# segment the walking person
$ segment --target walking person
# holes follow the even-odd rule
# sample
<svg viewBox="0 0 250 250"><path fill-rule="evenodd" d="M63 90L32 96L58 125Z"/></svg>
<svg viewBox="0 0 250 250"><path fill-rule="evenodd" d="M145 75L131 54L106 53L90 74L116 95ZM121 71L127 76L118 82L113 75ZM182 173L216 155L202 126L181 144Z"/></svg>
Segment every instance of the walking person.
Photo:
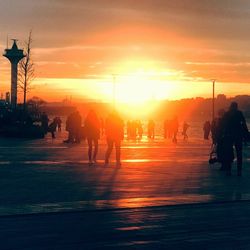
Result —
<svg viewBox="0 0 250 250"><path fill-rule="evenodd" d="M148 138L150 139L154 139L155 135L155 123L151 118L148 122Z"/></svg>
<svg viewBox="0 0 250 250"><path fill-rule="evenodd" d="M87 115L87 116L84 123L84 129L88 144L88 153L89 165L91 165L94 163L96 163L96 159L98 151L98 141L100 138L100 133L101 125L100 120L99 120L95 111L91 109ZM93 149L93 143L94 145L94 152L92 155Z"/></svg>
<svg viewBox="0 0 250 250"><path fill-rule="evenodd" d="M57 127L58 131L62 132L61 131L61 127L62 121L60 117L56 117L57 121Z"/></svg>
<svg viewBox="0 0 250 250"><path fill-rule="evenodd" d="M79 112L80 111L76 111L73 116L73 128L74 142L76 143L80 143L81 141L81 134L82 120L81 116Z"/></svg>
<svg viewBox="0 0 250 250"><path fill-rule="evenodd" d="M210 121L206 121L203 126L204 135L204 139L207 140L209 140L209 136L211 131L211 125Z"/></svg>
<svg viewBox="0 0 250 250"><path fill-rule="evenodd" d="M141 140L142 138L143 133L143 129L142 124L140 120L138 120L137 125L138 130L138 134L139 138L137 139Z"/></svg>
<svg viewBox="0 0 250 250"><path fill-rule="evenodd" d="M243 141L249 133L245 118L242 112L238 109L238 105L237 102L232 102L230 106L228 111L225 113L223 122L224 122L223 126L225 135L230 138L231 142L231 143L235 148L236 152L237 164L237 170L238 176L242 176L242 157ZM228 175L231 175L231 165L230 165L228 170Z"/></svg>
<svg viewBox="0 0 250 250"><path fill-rule="evenodd" d="M188 139L187 130L188 129L190 125L185 121L184 120L183 127L183 132L182 130L183 139L186 140Z"/></svg>
<svg viewBox="0 0 250 250"><path fill-rule="evenodd" d="M48 127L49 119L46 113L44 111L41 116L41 126L45 134L48 132Z"/></svg>
<svg viewBox="0 0 250 250"><path fill-rule="evenodd" d="M163 126L164 130L164 137L165 139L170 138L171 138L170 129L170 121L166 119L165 118Z"/></svg>
<svg viewBox="0 0 250 250"><path fill-rule="evenodd" d="M127 128L126 126L127 130L126 129L127 132L127 140L130 140L131 138L131 122L129 119L127 122Z"/></svg>
<svg viewBox="0 0 250 250"><path fill-rule="evenodd" d="M47 131L51 133L52 139L56 138L55 137L55 134L58 123L57 117L55 117L52 122L48 127Z"/></svg>
<svg viewBox="0 0 250 250"><path fill-rule="evenodd" d="M176 115L173 120L171 122L171 127L173 134L172 142L175 143L177 143L177 137L179 125L178 118Z"/></svg>
<svg viewBox="0 0 250 250"><path fill-rule="evenodd" d="M68 131L68 139L67 139L62 142L67 143L72 143L74 142L73 129L73 114L75 113L72 113L67 117L66 122L66 131Z"/></svg>
<svg viewBox="0 0 250 250"><path fill-rule="evenodd" d="M109 162L109 159L112 152L113 147L115 144L116 154L116 164L117 166L121 166L121 154L120 150L121 146L121 141L123 140L124 136L124 131L123 129L124 125L123 121L115 110L107 117L106 124L106 129L105 127L107 142L107 150L105 156L105 162L106 166Z"/></svg>
<svg viewBox="0 0 250 250"><path fill-rule="evenodd" d="M66 131L68 131L68 139L63 141L66 143L80 143L81 139L81 123L82 121L80 113L78 111L74 111L74 112L70 114L67 118L66 123Z"/></svg>
<svg viewBox="0 0 250 250"><path fill-rule="evenodd" d="M217 162L221 163L221 167L220 170L223 171L227 171L227 175L230 175L229 169L231 169L231 165L234 159L234 155L232 141L230 135L228 135L225 131L225 113L224 109L222 109L218 111L218 117L217 117L212 121L212 125L211 130L213 142L213 150L211 153L209 163L212 164L216 162ZM216 153L216 157L213 158L211 157L213 153Z"/></svg>

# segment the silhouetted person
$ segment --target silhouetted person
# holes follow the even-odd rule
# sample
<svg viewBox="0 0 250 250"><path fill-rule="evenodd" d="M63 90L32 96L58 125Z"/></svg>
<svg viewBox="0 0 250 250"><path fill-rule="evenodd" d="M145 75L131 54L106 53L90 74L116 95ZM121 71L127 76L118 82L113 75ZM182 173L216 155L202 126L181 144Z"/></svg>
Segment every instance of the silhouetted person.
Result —
<svg viewBox="0 0 250 250"><path fill-rule="evenodd" d="M170 121L166 119L164 122L164 138L167 139L167 138L171 138L170 127Z"/></svg>
<svg viewBox="0 0 250 250"><path fill-rule="evenodd" d="M66 130L68 133L68 139L63 141L66 143L72 143L74 142L73 131L73 113L72 113L67 117L66 122Z"/></svg>
<svg viewBox="0 0 250 250"><path fill-rule="evenodd" d="M68 139L63 142L70 143L68 142L72 143L77 142L75 143L80 143L81 131L81 117L79 112L77 111L76 111L72 113L67 117L66 124L66 131L68 131Z"/></svg>
<svg viewBox="0 0 250 250"><path fill-rule="evenodd" d="M204 135L204 139L207 140L209 139L209 137L211 130L211 123L208 121L206 121L203 126Z"/></svg>
<svg viewBox="0 0 250 250"><path fill-rule="evenodd" d="M52 123L48 126L48 130L46 131L50 132L53 139L55 138L55 134L58 123L57 117L53 119Z"/></svg>
<svg viewBox="0 0 250 250"><path fill-rule="evenodd" d="M232 144L235 148L236 150L237 164L237 168L238 176L241 176L242 172L242 153L243 141L244 137L248 134L248 130L245 118L242 112L238 110L238 105L236 102L232 102L228 111L225 113L223 121L224 131L225 135L230 138ZM228 173L230 176L231 172L231 166L229 166Z"/></svg>
<svg viewBox="0 0 250 250"><path fill-rule="evenodd" d="M79 111L77 111L74 113L73 120L73 124L74 130L73 128L74 132L73 130L75 141L76 143L80 143L81 139L81 127L82 119L80 114Z"/></svg>
<svg viewBox="0 0 250 250"><path fill-rule="evenodd" d="M44 133L47 133L48 129L48 125L49 119L46 113L44 111L41 116L41 124L42 128L44 131Z"/></svg>
<svg viewBox="0 0 250 250"><path fill-rule="evenodd" d="M186 140L188 139L187 130L189 128L189 124L185 121L184 120L183 127L183 132L182 130L183 139Z"/></svg>
<svg viewBox="0 0 250 250"><path fill-rule="evenodd" d="M155 135L155 124L153 120L151 118L148 122L148 138L150 139L154 139Z"/></svg>
<svg viewBox="0 0 250 250"><path fill-rule="evenodd" d="M137 124L135 120L132 120L130 126L130 137L131 139L136 140L137 134Z"/></svg>
<svg viewBox="0 0 250 250"><path fill-rule="evenodd" d="M137 125L139 140L143 139L142 138L143 132L143 129L142 124L140 120L137 121Z"/></svg>
<svg viewBox="0 0 250 250"><path fill-rule="evenodd" d="M173 133L173 136L172 141L175 143L177 143L177 136L178 132L179 124L177 116L175 116L173 120L171 122L171 129Z"/></svg>
<svg viewBox="0 0 250 250"><path fill-rule="evenodd" d="M100 132L101 136L103 136L105 131L105 126L103 118L100 118Z"/></svg>
<svg viewBox="0 0 250 250"><path fill-rule="evenodd" d="M131 122L129 119L127 122L127 140L130 140L131 138Z"/></svg>
<svg viewBox="0 0 250 250"><path fill-rule="evenodd" d="M90 110L85 120L84 125L86 136L88 144L88 157L90 166L93 162L96 163L96 158L98 151L98 140L100 137L100 122L95 111L94 110ZM94 148L93 159L92 156L92 145L94 142Z"/></svg>
<svg viewBox="0 0 250 250"><path fill-rule="evenodd" d="M217 117L212 121L211 130L214 147L215 152L216 154L216 158L210 158L210 163L219 162L221 163L221 167L220 170L227 170L231 169L231 165L233 161L234 158L233 147L231 139L225 132L225 111L222 109L218 111L218 117Z"/></svg>
<svg viewBox="0 0 250 250"><path fill-rule="evenodd" d="M105 164L107 164L109 163L109 159L114 145L115 145L116 151L116 165L119 166L121 165L120 153L121 143L124 137L124 131L123 129L124 125L123 121L115 110L107 117L106 123L106 127L105 132L106 130L107 145L108 147L105 156Z"/></svg>
<svg viewBox="0 0 250 250"><path fill-rule="evenodd" d="M217 144L218 140L222 135L223 137L223 119L225 114L225 110L224 109L220 109L218 112L218 116L214 118L214 119L211 124L211 130L210 128L213 143L216 144Z"/></svg>
<svg viewBox="0 0 250 250"><path fill-rule="evenodd" d="M61 131L61 127L62 121L60 117L56 117L57 121L57 127L58 131Z"/></svg>

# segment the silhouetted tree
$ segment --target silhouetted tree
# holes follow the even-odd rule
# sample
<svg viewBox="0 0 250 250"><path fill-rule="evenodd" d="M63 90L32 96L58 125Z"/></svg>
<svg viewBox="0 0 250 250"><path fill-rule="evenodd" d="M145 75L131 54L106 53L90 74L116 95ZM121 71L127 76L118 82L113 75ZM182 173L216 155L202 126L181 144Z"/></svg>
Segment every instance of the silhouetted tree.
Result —
<svg viewBox="0 0 250 250"><path fill-rule="evenodd" d="M41 106L45 105L47 102L40 98L41 97L33 96L32 98L27 101L27 105L29 109L29 112L35 117L39 117L41 112Z"/></svg>
<svg viewBox="0 0 250 250"><path fill-rule="evenodd" d="M31 88L31 84L35 77L34 73L35 69L34 68L34 64L32 61L32 56L31 58L32 52L31 54L32 46L32 31L30 31L29 36L27 41L25 41L25 48L24 46L25 57L21 60L19 64L18 83L19 88L22 90L23 94L23 105L24 111L26 108L26 104L27 92L29 92Z"/></svg>
<svg viewBox="0 0 250 250"><path fill-rule="evenodd" d="M33 96L32 98L27 101L27 104L36 108L37 109L38 109L43 105L47 103L47 102L40 98L41 97Z"/></svg>

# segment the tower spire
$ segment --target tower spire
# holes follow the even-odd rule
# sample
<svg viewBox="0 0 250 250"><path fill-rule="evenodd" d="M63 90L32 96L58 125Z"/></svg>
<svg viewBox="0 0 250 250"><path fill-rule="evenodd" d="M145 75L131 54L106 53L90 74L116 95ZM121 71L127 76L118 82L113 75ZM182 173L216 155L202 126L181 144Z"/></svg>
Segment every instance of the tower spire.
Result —
<svg viewBox="0 0 250 250"><path fill-rule="evenodd" d="M17 45L17 39L11 39L13 40L13 44L11 49L8 48L8 41L7 44L7 49L5 49L5 51L3 55L5 57L10 61L11 65L11 106L14 108L16 108L17 102L17 82L18 68L18 64L21 59L25 57L25 56L22 49L19 49Z"/></svg>

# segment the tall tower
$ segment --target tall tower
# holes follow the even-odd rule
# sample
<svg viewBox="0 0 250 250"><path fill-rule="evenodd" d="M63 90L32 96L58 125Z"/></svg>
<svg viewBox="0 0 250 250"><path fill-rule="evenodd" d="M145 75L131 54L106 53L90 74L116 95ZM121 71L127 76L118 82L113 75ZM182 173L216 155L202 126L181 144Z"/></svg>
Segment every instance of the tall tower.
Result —
<svg viewBox="0 0 250 250"><path fill-rule="evenodd" d="M5 49L5 51L3 55L4 57L8 58L11 64L11 106L14 108L16 108L17 102L17 82L18 68L18 64L21 59L25 57L23 50L19 49L18 48L16 42L18 40L14 39L13 40L13 44L11 49Z"/></svg>

